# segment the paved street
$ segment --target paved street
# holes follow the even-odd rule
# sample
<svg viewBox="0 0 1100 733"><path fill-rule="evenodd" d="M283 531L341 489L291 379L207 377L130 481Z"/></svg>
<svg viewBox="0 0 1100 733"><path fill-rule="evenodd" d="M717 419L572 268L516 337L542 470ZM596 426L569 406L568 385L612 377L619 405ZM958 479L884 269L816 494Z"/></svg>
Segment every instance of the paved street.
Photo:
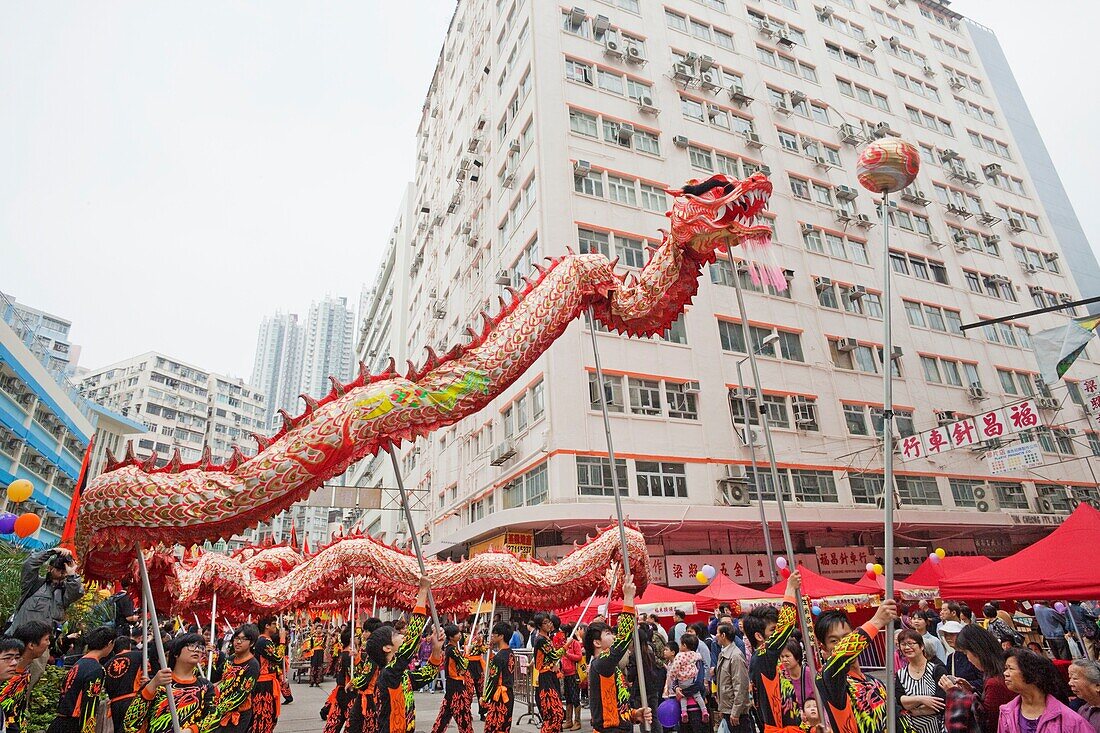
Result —
<svg viewBox="0 0 1100 733"><path fill-rule="evenodd" d="M318 712L333 687L332 680L327 680L323 688L311 688L306 684L297 684L293 686L295 700L293 704L284 707L275 733L318 733L324 727ZM442 695L438 693L416 693L417 731L423 733L430 731L437 714ZM518 733L537 733L538 727L530 724L529 718L524 724L513 724L512 730ZM475 733L482 733L483 725L477 718L475 709L474 722ZM523 710L517 703L516 714L517 719ZM450 729L453 733L458 730L452 721ZM587 720L587 712L582 719Z"/></svg>

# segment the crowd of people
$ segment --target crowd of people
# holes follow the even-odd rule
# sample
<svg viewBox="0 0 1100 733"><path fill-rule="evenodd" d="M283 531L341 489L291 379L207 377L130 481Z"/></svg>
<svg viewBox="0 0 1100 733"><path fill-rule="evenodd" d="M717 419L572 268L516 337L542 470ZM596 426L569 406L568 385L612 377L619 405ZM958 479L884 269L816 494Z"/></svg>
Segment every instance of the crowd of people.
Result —
<svg viewBox="0 0 1100 733"><path fill-rule="evenodd" d="M810 620L812 640L801 637L798 620L800 574L791 573L783 601L736 615L724 604L706 621L689 622L681 611L666 626L655 616L634 613L634 585L622 585L623 609L614 620L597 614L591 621L564 625L554 612L534 613L522 625L496 618L474 625L461 618L431 629L426 608L428 585L423 580L413 610L394 619L337 624L315 619L296 626L270 615L209 640L198 627L167 624L162 630L167 665L162 666L129 595L118 594L112 622L73 635L61 631L66 610L84 591L71 556L60 550L33 555L25 566L19 603L0 641L0 733L27 731L32 689L51 660L66 667L49 733L81 732L160 733L172 730L170 701L184 730L200 733L273 733L283 705L292 703L290 659L296 659L312 688L336 681L320 712L323 733L416 733L415 691L438 688L443 695L431 733L444 733L454 721L460 733L473 733L475 713L488 733L509 732L518 695L538 707L542 733L580 730L586 723L599 733L626 733L641 723L679 733L878 733L886 729L889 696L894 698L898 731L910 733L1100 733L1100 664L1096 663L1097 614L1087 604L1034 603L1031 628L995 603L985 604L978 619L967 605L951 602L901 608L892 600L883 601L866 622L854 626L845 611L816 609ZM859 664L881 633L893 633L896 653L893 681Z"/></svg>

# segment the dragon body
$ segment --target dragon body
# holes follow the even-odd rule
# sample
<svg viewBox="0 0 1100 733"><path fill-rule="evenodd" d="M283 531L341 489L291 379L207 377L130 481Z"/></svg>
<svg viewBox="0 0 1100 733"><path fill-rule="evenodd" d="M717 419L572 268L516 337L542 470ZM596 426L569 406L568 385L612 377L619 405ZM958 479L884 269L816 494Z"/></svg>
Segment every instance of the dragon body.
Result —
<svg viewBox="0 0 1100 733"><path fill-rule="evenodd" d="M481 331L468 328L468 343L458 345L441 357L430 350L423 364L399 375L392 361L387 371L372 376L361 363L359 376L347 385L332 379L332 391L321 400L304 395L305 411L296 417L283 413L284 426L274 437L254 436L260 450L250 458L237 450L226 464L212 465L208 453L197 463L183 464L177 453L163 466L155 454L141 461L128 446L126 458L109 462L107 470L87 485L78 510L77 547L87 578L108 580L123 575L137 542L189 545L232 536L284 510L356 461L456 422L489 404L531 366L584 310L591 307L595 318L612 330L635 336L654 336L669 328L697 292L700 270L715 259L717 250L736 245L755 250L770 242L771 229L760 217L773 188L767 178L757 173L741 182L720 176L673 191L670 228L638 276L625 277L615 272L615 263L598 254L571 254L553 259L529 278L519 292L512 290L495 317L484 312ZM773 282L775 267L753 265L753 275Z"/></svg>

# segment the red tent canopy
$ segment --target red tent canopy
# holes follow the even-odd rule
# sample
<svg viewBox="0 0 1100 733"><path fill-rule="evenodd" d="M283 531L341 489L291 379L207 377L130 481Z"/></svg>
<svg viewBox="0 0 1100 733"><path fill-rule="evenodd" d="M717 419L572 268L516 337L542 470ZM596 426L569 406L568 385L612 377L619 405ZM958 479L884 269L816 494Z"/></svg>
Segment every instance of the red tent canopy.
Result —
<svg viewBox="0 0 1100 733"><path fill-rule="evenodd" d="M803 565L798 565L802 580L801 587L801 594L813 599L837 596L849 596L868 595L867 591L856 585L842 582L824 577L810 570ZM787 581L782 580L767 590L772 593L785 594Z"/></svg>
<svg viewBox="0 0 1100 733"><path fill-rule="evenodd" d="M646 588L644 592L635 599L635 607L639 612L662 614L663 609L670 609L681 604L693 603L698 611L711 611L717 608L718 603L713 599L651 583ZM621 598L616 598L611 604L608 610L611 615L615 615L621 611L623 606ZM669 610L662 615L671 615L673 610Z"/></svg>
<svg viewBox="0 0 1100 733"><path fill-rule="evenodd" d="M972 598L1010 600L1036 598L1053 598L1061 600L1088 600L1100 597L1100 563L1088 560L1088 551L1100 536L1100 511L1083 502L1064 523L1049 535L1014 555L981 568L940 582L941 595L945 598Z"/></svg>
<svg viewBox="0 0 1100 733"><path fill-rule="evenodd" d="M994 563L990 558L983 556L956 556L948 555L936 563L926 558L922 564L904 581L908 583L923 586L939 586L942 581Z"/></svg>
<svg viewBox="0 0 1100 733"><path fill-rule="evenodd" d="M696 595L697 599L710 599L717 604L724 603L739 604L739 601L775 598L782 598L782 596L767 591L757 590L738 584L723 573L718 573L712 582Z"/></svg>
<svg viewBox="0 0 1100 733"><path fill-rule="evenodd" d="M920 586L906 582L894 580L894 594L906 600L916 600L921 598L930 599L937 597L939 593L935 587ZM885 576L868 574L863 576L855 585L865 591L880 594L885 594Z"/></svg>

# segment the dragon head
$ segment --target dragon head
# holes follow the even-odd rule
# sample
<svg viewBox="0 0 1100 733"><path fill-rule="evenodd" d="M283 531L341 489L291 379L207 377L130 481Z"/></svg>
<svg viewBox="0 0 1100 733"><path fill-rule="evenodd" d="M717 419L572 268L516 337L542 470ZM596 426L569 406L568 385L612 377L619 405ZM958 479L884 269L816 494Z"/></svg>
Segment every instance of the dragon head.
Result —
<svg viewBox="0 0 1100 733"><path fill-rule="evenodd" d="M702 253L723 245L730 246L741 244L762 248L771 242L772 231L761 215L772 193L772 184L763 173L756 173L743 180L732 179L722 174L718 174L703 182L691 182L680 189L671 189L666 191L676 198L669 214L672 224L672 233L676 243Z"/></svg>

